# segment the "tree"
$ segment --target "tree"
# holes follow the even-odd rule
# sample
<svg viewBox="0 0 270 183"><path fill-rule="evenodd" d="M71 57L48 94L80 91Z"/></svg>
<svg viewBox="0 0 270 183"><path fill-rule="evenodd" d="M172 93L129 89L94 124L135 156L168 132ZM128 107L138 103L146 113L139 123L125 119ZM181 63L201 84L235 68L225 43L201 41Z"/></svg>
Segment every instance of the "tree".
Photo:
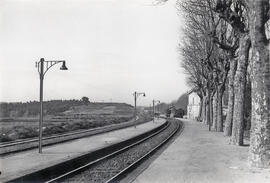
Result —
<svg viewBox="0 0 270 183"><path fill-rule="evenodd" d="M201 99L202 109L202 120L217 131L223 131L223 107L222 100L225 89L225 86L229 69L230 57L227 55L233 55L237 47L237 41L234 40L234 32L228 28L228 24L217 16L213 11L213 1L211 0L196 1L192 0L188 0L179 4L186 13L187 27L186 36L188 40L183 49L184 62L182 66L189 75L188 82L193 84L193 89L197 90Z"/></svg>
<svg viewBox="0 0 270 183"><path fill-rule="evenodd" d="M81 99L84 105L88 105L90 103L89 98L84 96L85 97L81 97L83 98Z"/></svg>
<svg viewBox="0 0 270 183"><path fill-rule="evenodd" d="M215 8L215 12L218 13L221 18L230 24L236 33L239 38L238 62L236 72L234 78L235 79L234 84L234 107L233 117L232 130L231 143L238 145L243 145L244 120L244 99L246 84L246 79L248 63L249 54L249 50L251 45L250 40L248 33L249 26L247 10L246 5L242 0L237 1L231 0L227 1L221 0L217 0Z"/></svg>
<svg viewBox="0 0 270 183"><path fill-rule="evenodd" d="M225 135L231 135L231 143L238 145L243 145L243 141L245 106L247 102L245 98L247 87L248 64L250 66L251 96L252 106L251 131L249 161L252 166L261 167L270 167L270 65L270 45L269 41L270 31L270 0L264 0L187 0L185 1L178 1L185 13L188 42L183 45L186 49L184 52L184 63L186 70L189 75L188 80L193 81L192 85L199 88L206 97L203 103L206 107L204 112L207 123L211 124L216 113L216 109L213 110L212 102L220 106L220 97L213 101L213 95L218 95L223 89L219 87L219 83L225 84L219 76L225 71L217 72L221 67L227 65L220 64L220 60L227 60L225 52L228 52L230 69L229 94L229 110L231 115L227 117L225 125ZM226 38L227 34L223 34L221 29L217 26L224 26L228 31L233 33L233 39L240 44L236 47L232 46L231 41ZM221 120L213 120L216 124L220 123L219 127L223 126ZM213 38L212 42L209 42L209 37ZM198 59L198 57L203 58L203 62ZM160 1L165 2L168 0L161 0ZM218 14L219 18L215 18ZM205 76L203 72L207 73ZM221 55L222 57L216 56Z"/></svg>
<svg viewBox="0 0 270 183"><path fill-rule="evenodd" d="M269 39L266 32L270 32L269 27L267 27L267 22L269 26L270 12L270 4L269 0L234 0L225 1L223 0L217 0L216 9L223 19L230 23L235 30L239 32L240 36L240 52L240 61L244 62L237 65L239 71L235 76L237 80L245 79L247 77L241 77L240 74L245 72L246 64L248 58L249 46L252 50L251 65L252 109L250 151L249 159L251 166L262 167L270 167L270 110L270 86ZM233 129L233 135L237 137L236 142L241 145L242 143L242 132ZM242 84L237 87L238 92L244 88ZM243 114L236 113L236 117L243 118ZM241 120L238 124L240 128L243 126ZM245 104L239 103L237 104L242 106ZM237 98L235 98L235 105L237 102ZM237 107L233 110L237 111Z"/></svg>
<svg viewBox="0 0 270 183"><path fill-rule="evenodd" d="M236 59L232 59L230 63L230 70L228 76L229 81L228 88L228 109L225 124L224 135L227 136L231 136L232 134L233 115L234 111L234 82L235 74L237 66L237 61Z"/></svg>
<svg viewBox="0 0 270 183"><path fill-rule="evenodd" d="M252 95L252 112L251 127L250 150L250 154L249 158L251 166L262 167L270 168L270 48L269 37L266 36L270 34L269 26L270 12L270 0L257 0L255 1L249 0L248 4L250 11L250 30L249 34L251 39L252 49L252 59L251 63L252 67L251 77Z"/></svg>

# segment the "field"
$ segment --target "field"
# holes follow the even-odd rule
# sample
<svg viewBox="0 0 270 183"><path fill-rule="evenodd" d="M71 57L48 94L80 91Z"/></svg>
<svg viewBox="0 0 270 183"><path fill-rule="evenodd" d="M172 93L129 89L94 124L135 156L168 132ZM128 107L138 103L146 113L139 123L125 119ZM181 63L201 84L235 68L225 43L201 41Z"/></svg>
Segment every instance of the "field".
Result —
<svg viewBox="0 0 270 183"><path fill-rule="evenodd" d="M88 105L81 105L72 107L68 110L58 114L59 115L48 115L44 116L44 121L43 128L44 136L48 135L62 133L82 129L88 129L107 125L119 123L126 122L132 119L133 113L133 107L129 105L120 103L91 103ZM0 140L1 142L33 137L37 136L38 134L39 117L37 116L35 117L6 118L0 119L1 130L0 133Z"/></svg>

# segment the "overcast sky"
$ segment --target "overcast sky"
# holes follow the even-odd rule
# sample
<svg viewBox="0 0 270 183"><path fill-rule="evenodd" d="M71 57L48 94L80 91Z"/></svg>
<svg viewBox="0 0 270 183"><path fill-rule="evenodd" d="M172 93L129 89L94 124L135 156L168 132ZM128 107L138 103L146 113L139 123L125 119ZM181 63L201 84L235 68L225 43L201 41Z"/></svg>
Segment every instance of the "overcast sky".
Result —
<svg viewBox="0 0 270 183"><path fill-rule="evenodd" d="M34 63L42 57L46 60L65 59L69 71L59 71L60 65L56 65L46 73L44 81L44 100L59 99L79 99L83 96L87 96L92 101L107 101L133 103L133 98L132 94L134 91L145 92L147 96L138 101L139 105L149 105L152 99L158 99L164 102L170 102L188 90L180 66L179 55L177 51L177 46L181 39L181 33L180 28L183 23L177 14L174 1L172 0L162 5L156 6L152 5L153 0L0 0L0 7L0 85L0 101L14 102L19 101L39 100L39 75Z"/></svg>

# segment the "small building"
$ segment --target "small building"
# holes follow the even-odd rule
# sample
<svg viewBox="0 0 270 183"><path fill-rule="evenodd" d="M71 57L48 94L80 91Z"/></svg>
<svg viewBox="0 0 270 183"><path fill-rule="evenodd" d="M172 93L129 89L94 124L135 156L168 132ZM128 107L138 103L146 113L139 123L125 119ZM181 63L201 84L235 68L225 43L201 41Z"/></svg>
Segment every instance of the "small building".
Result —
<svg viewBox="0 0 270 183"><path fill-rule="evenodd" d="M187 118L190 119L194 119L194 120L198 118L200 109L200 98L197 94L197 93L192 91L188 93L188 97L187 114Z"/></svg>

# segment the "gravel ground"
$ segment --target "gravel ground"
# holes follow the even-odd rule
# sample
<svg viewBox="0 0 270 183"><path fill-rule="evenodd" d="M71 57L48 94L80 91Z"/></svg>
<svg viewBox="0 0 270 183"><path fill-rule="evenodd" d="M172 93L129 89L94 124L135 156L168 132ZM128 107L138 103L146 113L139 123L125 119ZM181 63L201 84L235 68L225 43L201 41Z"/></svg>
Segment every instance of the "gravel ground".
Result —
<svg viewBox="0 0 270 183"><path fill-rule="evenodd" d="M137 160L159 144L162 141L168 137L168 135L172 133L175 129L177 125L176 123L171 123L171 124L167 129L163 131L159 134L136 146L109 159L110 160L105 160L74 176L63 180L63 182L96 182L100 183L101 182L105 182L120 171Z"/></svg>

